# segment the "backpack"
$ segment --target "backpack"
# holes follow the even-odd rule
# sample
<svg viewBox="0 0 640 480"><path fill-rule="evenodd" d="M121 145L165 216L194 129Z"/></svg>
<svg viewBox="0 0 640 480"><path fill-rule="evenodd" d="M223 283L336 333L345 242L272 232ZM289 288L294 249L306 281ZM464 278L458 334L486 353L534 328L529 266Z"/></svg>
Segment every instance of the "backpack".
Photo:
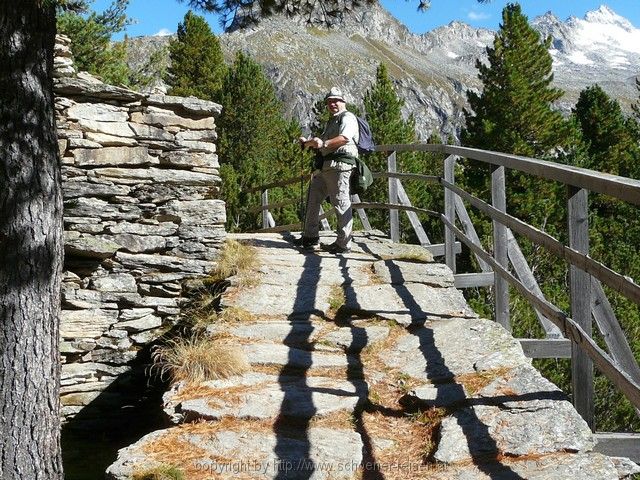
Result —
<svg viewBox="0 0 640 480"><path fill-rule="evenodd" d="M360 194L364 193L374 180L371 172L367 165L359 157L356 161L354 170L350 179L350 189L352 194ZM371 153L375 150L375 145L369 124L366 120L356 115L359 131L359 139L357 143L358 151L360 155Z"/></svg>
<svg viewBox="0 0 640 480"><path fill-rule="evenodd" d="M351 194L360 194L364 193L374 180L371 172L367 165L360 159L356 157L355 162L355 167L350 178L350 190Z"/></svg>
<svg viewBox="0 0 640 480"><path fill-rule="evenodd" d="M357 146L359 154L367 154L373 152L375 149L375 142L374 142L370 127L366 120L356 115L359 131L359 139L357 143Z"/></svg>

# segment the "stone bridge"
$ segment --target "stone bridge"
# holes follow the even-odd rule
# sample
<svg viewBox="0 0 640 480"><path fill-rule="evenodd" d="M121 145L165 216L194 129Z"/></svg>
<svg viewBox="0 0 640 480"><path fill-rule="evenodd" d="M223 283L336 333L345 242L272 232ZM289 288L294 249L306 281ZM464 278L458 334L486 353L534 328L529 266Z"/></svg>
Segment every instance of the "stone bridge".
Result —
<svg viewBox="0 0 640 480"><path fill-rule="evenodd" d="M618 479L631 474L637 468L632 462L595 453L595 437L562 392L532 367L517 341L498 324L475 314L455 287L452 272L420 247L395 244L373 232L356 235L353 252L343 255L297 251L281 234L235 235L236 239L254 245L259 265L246 283L233 278L222 298L222 309L246 312L242 322L217 322L207 332L222 335L241 348L251 367L249 373L188 387L178 384L165 395L165 408L175 426L151 433L120 452L118 460L108 468L108 479L132 479L135 473L162 465L174 465L185 473L185 478L356 479Z"/></svg>

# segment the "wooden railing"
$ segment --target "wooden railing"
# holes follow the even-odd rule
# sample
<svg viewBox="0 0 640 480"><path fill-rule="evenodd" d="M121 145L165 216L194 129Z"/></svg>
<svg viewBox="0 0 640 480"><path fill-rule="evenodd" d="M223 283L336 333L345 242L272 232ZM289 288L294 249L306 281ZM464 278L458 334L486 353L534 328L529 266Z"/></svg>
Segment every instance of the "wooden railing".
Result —
<svg viewBox="0 0 640 480"><path fill-rule="evenodd" d="M453 270L457 288L493 286L495 320L510 332L509 285L531 303L546 335L546 339L519 339L525 354L532 358L571 358L573 400L576 408L593 430L594 424L594 364L626 397L640 413L640 368L602 287L603 283L636 304L640 304L640 286L630 279L589 257L588 192L604 194L635 205L640 205L640 181L561 164L524 157L449 145L411 144L378 146L376 150L388 153L388 171L376 173L374 177L388 179L389 202L385 203L362 202L356 195L351 199L365 229L371 229L364 209L389 209L390 238L397 242L400 238L399 212L405 211L421 244L436 256L444 256L446 264ZM505 168L567 185L567 217L568 245L506 212ZM570 314L565 313L545 298L518 244L513 231L569 263ZM460 156L487 164L491 167L491 205L455 185L455 165ZM445 154L443 177L396 172L396 152L428 152ZM444 212L432 212L412 205L401 183L404 178L440 184L444 189ZM640 437L636 434L619 434L599 433L599 449L604 453L640 460ZM493 227L493 254L483 248L465 207L466 202L491 218ZM301 181L299 177L253 189L262 192L263 231L300 230L301 224L277 226L269 211L268 190ZM444 244L432 245L416 214L423 213L440 218L445 227ZM462 250L456 239L466 245L475 256L481 273L456 274L456 254ZM592 316L607 346L608 353L599 347L592 337ZM323 212L323 228L330 229Z"/></svg>

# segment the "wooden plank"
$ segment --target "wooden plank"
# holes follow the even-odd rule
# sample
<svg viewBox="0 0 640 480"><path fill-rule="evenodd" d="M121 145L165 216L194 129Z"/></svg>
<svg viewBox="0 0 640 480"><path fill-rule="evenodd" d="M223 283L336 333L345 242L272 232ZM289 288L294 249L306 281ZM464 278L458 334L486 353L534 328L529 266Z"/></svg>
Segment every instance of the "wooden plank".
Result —
<svg viewBox="0 0 640 480"><path fill-rule="evenodd" d="M481 246L480 240L467 211L463 201L459 196L454 194L455 206L456 212L464 231L467 235L476 245ZM488 264L478 256L476 256L480 269L484 272L490 272L492 271Z"/></svg>
<svg viewBox="0 0 640 480"><path fill-rule="evenodd" d="M588 355L575 344L572 350L572 395L574 406L593 431L595 427L594 412L594 374L593 365ZM576 251L588 255L589 248L588 215L588 191L569 186L567 204L567 222L569 237L569 246ZM573 319L590 338L592 334L591 301L591 279L588 273L571 264L569 274L571 305L571 315Z"/></svg>
<svg viewBox="0 0 640 480"><path fill-rule="evenodd" d="M418 143L406 144L390 144L376 145L375 150L381 152L387 152L398 151L396 152L409 151L428 152L445 153L443 144L431 144L419 142Z"/></svg>
<svg viewBox="0 0 640 480"><path fill-rule="evenodd" d="M622 433L598 432L594 434L598 442L593 450L607 456L622 457L626 457L637 463L640 462L640 433Z"/></svg>
<svg viewBox="0 0 640 480"><path fill-rule="evenodd" d="M496 274L494 286L494 298L495 320L508 331L511 332L509 304L509 292L508 285L505 279ZM505 167L501 166L492 166L491 179L491 190L492 204L495 209L506 214L506 186ZM493 220L493 243L494 257L498 264L505 268L508 268L508 261L507 227L498 221Z"/></svg>
<svg viewBox="0 0 640 480"><path fill-rule="evenodd" d="M421 245L427 245L431 244L431 243L416 213L412 211L405 211ZM400 203L406 206L413 206L404 188L400 182L398 182L398 199Z"/></svg>
<svg viewBox="0 0 640 480"><path fill-rule="evenodd" d="M261 229L249 232L247 233L272 233L285 232L300 231L302 227L302 223L297 223L293 224L290 224L277 226L266 228Z"/></svg>
<svg viewBox="0 0 640 480"><path fill-rule="evenodd" d="M276 224L275 220L272 215L271 212L267 211L267 224L268 228L271 228L276 226Z"/></svg>
<svg viewBox="0 0 640 480"><path fill-rule="evenodd" d="M455 145L441 145L421 143L399 145L377 145L376 150L380 152L394 151L399 152L431 152L457 155L493 165L498 165L546 179L555 181L611 196L640 206L640 180L636 180L569 165L513 155L466 147L459 147Z"/></svg>
<svg viewBox="0 0 640 480"><path fill-rule="evenodd" d="M281 202L270 204L251 207L246 209L246 212L250 213L254 213L261 212L265 210L271 210L284 207L294 205L296 205L300 202L297 200L288 200L290 201Z"/></svg>
<svg viewBox="0 0 640 480"><path fill-rule="evenodd" d="M361 202L352 204L352 208L378 209L389 210L394 209L400 211L411 211L419 213L423 213L431 216L438 217L440 216L440 213L434 211L416 207L399 204L393 204L370 202Z"/></svg>
<svg viewBox="0 0 640 480"><path fill-rule="evenodd" d="M320 204L319 210L320 214L319 219L320 217L321 229L324 231L330 231L331 229L329 222L326 220L327 216L332 214L335 213L332 207L329 212L329 213L325 214L325 213L321 205Z"/></svg>
<svg viewBox="0 0 640 480"><path fill-rule="evenodd" d="M455 236L450 230L445 227L445 262L450 269L456 274L456 256L453 250L453 245L455 241ZM454 193L445 188L444 197L444 214L451 222L455 224L455 208ZM454 181L454 177L456 157L450 156L444 160L444 172L445 180L453 185Z"/></svg>
<svg viewBox="0 0 640 480"><path fill-rule="evenodd" d="M526 237L535 243L543 246L557 256L587 272L640 306L640 286L631 280L616 272L601 263L594 260L584 253L578 252L566 246L548 234L516 218L497 210L483 201L473 196L456 186L445 181L440 180L444 187L450 189L484 213L494 219L499 221L516 232Z"/></svg>
<svg viewBox="0 0 640 480"><path fill-rule="evenodd" d="M369 222L367 214L363 208L354 208L354 204L360 203L360 199L358 194L351 195L352 206L356 211L359 217L365 231L371 231L372 229L370 222Z"/></svg>
<svg viewBox="0 0 640 480"><path fill-rule="evenodd" d="M376 147L376 151L415 151L451 154L531 174L540 177L611 196L640 206L640 180L617 176L573 166L531 158L458 146L417 143L418 144L392 145L380 145Z"/></svg>
<svg viewBox="0 0 640 480"><path fill-rule="evenodd" d="M301 176L293 177L283 180L259 186L248 188L250 189L241 190L241 192L246 193L252 193L274 188L281 187L296 183L302 180L305 181L310 179L311 174L307 174Z"/></svg>
<svg viewBox="0 0 640 480"><path fill-rule="evenodd" d="M441 244L432 244L423 246L423 248L430 252L434 257L441 257L445 255L445 246L442 242ZM460 242L454 242L454 253L460 254L462 250Z"/></svg>
<svg viewBox="0 0 640 480"><path fill-rule="evenodd" d="M640 368L635 358L625 335L616 317L600 282L592 278L591 281L591 311L598 327L613 358L627 374L637 382L640 383Z"/></svg>
<svg viewBox="0 0 640 480"><path fill-rule="evenodd" d="M511 230L507 228L508 253L511 263L517 276L526 287L540 298L545 298L517 242ZM547 338L562 338L562 335L558 328L538 310L534 309L539 322L545 331Z"/></svg>
<svg viewBox="0 0 640 480"><path fill-rule="evenodd" d="M454 284L456 288L462 288L485 287L492 286L494 282L494 272L485 272L481 273L454 274Z"/></svg>
<svg viewBox="0 0 640 480"><path fill-rule="evenodd" d="M269 212L265 207L269 208L268 207L269 202L268 199L268 190L265 189L261 194L262 217L262 225L263 229L271 227L271 225L269 225Z"/></svg>
<svg viewBox="0 0 640 480"><path fill-rule="evenodd" d="M543 299L538 298L531 292L514 276L499 264L485 251L471 242L462 231L448 221L445 216L441 214L441 220L451 228L459 239L465 243L469 248L479 254L493 269L495 273L502 276L523 296L559 327L564 336L580 346L589 356L598 369L623 393L636 408L640 408L640 384L634 381L626 372L622 371L614 360L602 350L590 336L574 321L554 305Z"/></svg>
<svg viewBox="0 0 640 480"><path fill-rule="evenodd" d="M604 194L635 204L640 206L640 180L636 180L554 162L545 161L531 158L458 146L444 145L442 151L448 153L515 170L531 174L538 177L559 182L579 188L584 188L591 191Z"/></svg>
<svg viewBox="0 0 640 480"><path fill-rule="evenodd" d="M373 179L382 178L391 178L411 180L418 180L423 181L429 183L439 183L440 177L436 176L409 173L393 172L372 172Z"/></svg>
<svg viewBox="0 0 640 480"><path fill-rule="evenodd" d="M519 338L518 340L522 347L525 355L529 358L541 359L544 358L571 358L571 354L572 344L570 340L564 339L527 339Z"/></svg>
<svg viewBox="0 0 640 480"><path fill-rule="evenodd" d="M390 237L392 241L398 243L400 240L399 213L397 209L389 209ZM398 181L396 178L388 177L388 184L389 204L398 204L398 191L397 187ZM396 173L396 153L392 152L387 158L388 172L391 173Z"/></svg>

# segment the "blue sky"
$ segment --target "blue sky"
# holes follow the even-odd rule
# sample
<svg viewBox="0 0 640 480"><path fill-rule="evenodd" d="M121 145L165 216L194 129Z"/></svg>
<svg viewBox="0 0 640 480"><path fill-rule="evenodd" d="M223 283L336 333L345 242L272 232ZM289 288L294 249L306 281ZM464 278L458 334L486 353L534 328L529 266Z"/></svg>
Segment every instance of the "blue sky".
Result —
<svg viewBox="0 0 640 480"><path fill-rule="evenodd" d="M509 0L494 0L487 4L481 4L474 0L432 0L431 8L425 13L416 13L417 1L393 0L381 0L383 5L412 31L416 33L422 33L455 20L459 20L476 27L482 27L497 30L500 21L501 12ZM162 31L175 32L177 25L183 18L188 9L184 3L180 3L176 0L130 0L128 14L138 22L128 27L127 32L129 36L152 35ZM621 16L626 17L635 27L640 27L640 9L637 0L563 0L559 1L541 0L523 0L519 2L530 20L550 10L563 21L570 16L582 17L588 11L597 9L601 4L605 4ZM110 4L111 0L96 0L93 4L94 10L101 11ZM217 17L207 14L205 16L216 32L220 32Z"/></svg>

